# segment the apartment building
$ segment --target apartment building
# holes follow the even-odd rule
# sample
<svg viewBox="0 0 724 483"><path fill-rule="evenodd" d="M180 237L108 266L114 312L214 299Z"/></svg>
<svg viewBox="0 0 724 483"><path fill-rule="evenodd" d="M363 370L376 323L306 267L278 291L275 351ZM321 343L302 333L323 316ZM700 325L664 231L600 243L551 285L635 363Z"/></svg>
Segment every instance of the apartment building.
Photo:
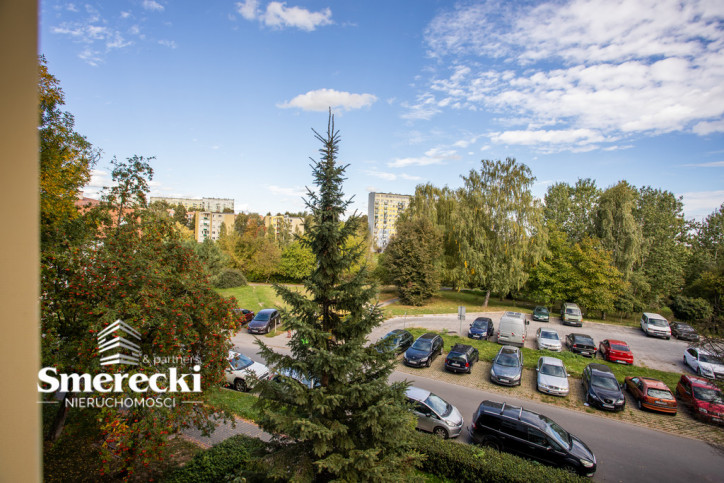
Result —
<svg viewBox="0 0 724 483"><path fill-rule="evenodd" d="M279 236L285 228L288 228L288 232L290 235L299 234L300 236L304 234L304 218L300 217L293 217L286 214L285 215L267 216L264 217L264 223L268 233L274 233L275 239Z"/></svg>
<svg viewBox="0 0 724 483"><path fill-rule="evenodd" d="M234 199L210 198L184 198L162 197L151 197L149 202L160 201L164 201L172 205L182 204L188 211L196 211L220 213L227 211L234 212Z"/></svg>
<svg viewBox="0 0 724 483"><path fill-rule="evenodd" d="M226 225L226 230L230 231L234 229L235 214L231 213L219 213L204 211L197 211L195 216L194 235L197 242L201 243L207 239L218 240L221 230L222 223Z"/></svg>
<svg viewBox="0 0 724 483"><path fill-rule="evenodd" d="M368 224L373 243L373 249L377 249L384 250L391 238L396 232L396 226L399 215L406 209L409 204L411 196L407 195L388 193L382 193L370 192L368 199Z"/></svg>

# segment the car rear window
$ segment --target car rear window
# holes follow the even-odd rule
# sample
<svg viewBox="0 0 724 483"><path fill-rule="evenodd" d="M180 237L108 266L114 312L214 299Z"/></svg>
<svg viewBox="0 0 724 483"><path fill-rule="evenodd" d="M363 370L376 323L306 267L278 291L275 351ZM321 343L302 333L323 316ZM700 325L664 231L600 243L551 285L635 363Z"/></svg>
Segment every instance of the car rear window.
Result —
<svg viewBox="0 0 724 483"><path fill-rule="evenodd" d="M455 353L450 353L447 358L449 360L457 362L466 362L466 358L463 354Z"/></svg>
<svg viewBox="0 0 724 483"><path fill-rule="evenodd" d="M611 348L614 350L620 351L623 352L630 352L630 350L628 346L617 344L611 344Z"/></svg>
<svg viewBox="0 0 724 483"><path fill-rule="evenodd" d="M649 388L647 391L647 395L651 397L662 399L674 399L671 393L667 390L655 388Z"/></svg>

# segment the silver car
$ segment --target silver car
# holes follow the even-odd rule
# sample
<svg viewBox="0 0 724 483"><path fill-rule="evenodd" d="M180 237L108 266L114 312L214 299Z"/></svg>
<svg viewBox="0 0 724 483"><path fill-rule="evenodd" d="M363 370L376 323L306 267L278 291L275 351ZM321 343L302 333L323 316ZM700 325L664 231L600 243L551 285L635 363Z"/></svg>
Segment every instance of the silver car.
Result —
<svg viewBox="0 0 724 483"><path fill-rule="evenodd" d="M490 380L495 383L508 386L520 385L521 381L523 365L523 356L521 350L517 347L505 345L501 348L493 361L490 373Z"/></svg>
<svg viewBox="0 0 724 483"><path fill-rule="evenodd" d="M549 350L559 352L562 350L562 346L560 338L558 332L554 329L543 328L539 328L536 333L536 337L537 345L539 350Z"/></svg>
<svg viewBox="0 0 724 483"><path fill-rule="evenodd" d="M464 420L459 410L438 396L425 389L411 386L407 388L406 395L408 400L412 405L412 412L416 416L418 421L417 428L424 431L430 432L445 439L459 436L463 426Z"/></svg>
<svg viewBox="0 0 724 483"><path fill-rule="evenodd" d="M537 372L537 389L544 393L559 396L567 396L569 392L568 374L563 362L557 358L544 356L539 358L536 370Z"/></svg>

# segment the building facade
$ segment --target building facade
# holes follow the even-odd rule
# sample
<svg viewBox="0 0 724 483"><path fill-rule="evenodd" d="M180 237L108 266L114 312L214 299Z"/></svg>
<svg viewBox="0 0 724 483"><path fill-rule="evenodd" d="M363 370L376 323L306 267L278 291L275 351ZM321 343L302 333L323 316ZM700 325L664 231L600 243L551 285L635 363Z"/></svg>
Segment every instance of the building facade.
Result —
<svg viewBox="0 0 724 483"><path fill-rule="evenodd" d="M188 211L196 211L222 213L224 210L234 212L234 199L208 198L183 198L161 197L151 197L150 202L159 201L164 201L172 205L182 204Z"/></svg>
<svg viewBox="0 0 724 483"><path fill-rule="evenodd" d="M221 230L221 225L225 223L227 232L234 229L235 214L231 213L219 213L204 211L197 211L195 215L194 236L197 242L201 243L207 239L218 240Z"/></svg>
<svg viewBox="0 0 724 483"><path fill-rule="evenodd" d="M274 233L275 239L278 239L282 234L283 230L288 229L288 233L291 237L295 234L302 235L304 234L304 218L300 217L293 217L286 214L285 215L267 216L264 217L264 223L268 233Z"/></svg>
<svg viewBox="0 0 724 483"><path fill-rule="evenodd" d="M384 250L391 238L396 232L396 226L399 215L408 207L411 197L407 195L388 193L382 193L370 192L368 199L368 223L372 241L373 249Z"/></svg>

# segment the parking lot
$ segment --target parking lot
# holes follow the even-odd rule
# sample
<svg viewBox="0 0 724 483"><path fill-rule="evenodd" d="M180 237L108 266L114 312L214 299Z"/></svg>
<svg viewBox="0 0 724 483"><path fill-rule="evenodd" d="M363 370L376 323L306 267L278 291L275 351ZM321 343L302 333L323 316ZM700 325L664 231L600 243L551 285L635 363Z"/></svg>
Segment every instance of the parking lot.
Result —
<svg viewBox="0 0 724 483"><path fill-rule="evenodd" d="M530 321L525 346L532 349L536 349L535 336L538 327L552 328L557 330L564 345L566 335L570 333L583 333L592 337L597 345L604 339L616 339L626 341L634 354L635 364L664 371L688 373L692 372L682 363L683 353L690 343L673 338L669 340L648 337L638 328L584 321L582 328L563 325L558 317L551 317L551 322ZM492 319L497 330L500 319L504 312L487 312L473 313L467 312L465 321L460 324L456 315L430 315L410 317L399 317L388 320L372 331L369 340L375 341L393 329L411 327L417 327L458 332L462 329L461 336L467 336L468 327L476 317L484 316ZM530 314L526 318L530 320Z"/></svg>

